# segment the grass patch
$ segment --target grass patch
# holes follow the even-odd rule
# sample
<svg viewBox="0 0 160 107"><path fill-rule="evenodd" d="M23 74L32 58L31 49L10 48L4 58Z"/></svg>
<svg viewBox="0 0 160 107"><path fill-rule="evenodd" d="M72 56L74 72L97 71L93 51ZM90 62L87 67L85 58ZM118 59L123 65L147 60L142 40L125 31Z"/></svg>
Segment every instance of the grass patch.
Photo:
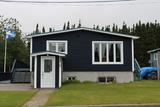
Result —
<svg viewBox="0 0 160 107"><path fill-rule="evenodd" d="M22 105L32 97L36 92L37 91L0 91L0 107L22 107Z"/></svg>
<svg viewBox="0 0 160 107"><path fill-rule="evenodd" d="M152 103L160 103L160 81L135 81L137 82L122 84L109 84L89 83L86 84L82 83L76 83L78 84L72 83L63 85L63 87L57 91L53 93L50 97L48 101L47 106L51 106L70 105L85 105L108 104L133 104Z"/></svg>

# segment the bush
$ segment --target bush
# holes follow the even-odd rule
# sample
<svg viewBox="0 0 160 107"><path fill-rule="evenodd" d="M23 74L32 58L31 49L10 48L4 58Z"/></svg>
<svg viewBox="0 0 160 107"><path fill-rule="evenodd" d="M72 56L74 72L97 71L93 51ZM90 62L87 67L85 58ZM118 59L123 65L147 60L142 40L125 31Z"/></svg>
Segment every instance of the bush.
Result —
<svg viewBox="0 0 160 107"><path fill-rule="evenodd" d="M76 83L82 83L78 80L67 80L63 82L63 84L67 84Z"/></svg>
<svg viewBox="0 0 160 107"><path fill-rule="evenodd" d="M83 81L84 84L92 83L96 83L95 82L91 81Z"/></svg>

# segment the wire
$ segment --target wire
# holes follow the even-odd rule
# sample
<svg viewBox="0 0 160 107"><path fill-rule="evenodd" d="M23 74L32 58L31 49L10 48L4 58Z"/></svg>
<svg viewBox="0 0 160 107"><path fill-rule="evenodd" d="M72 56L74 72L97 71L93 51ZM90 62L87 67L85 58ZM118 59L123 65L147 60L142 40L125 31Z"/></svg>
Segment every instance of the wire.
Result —
<svg viewBox="0 0 160 107"><path fill-rule="evenodd" d="M86 3L103 3L116 2L131 1L136 1L134 0L102 0L88 1L32 1L34 0L30 1L25 1L11 0L0 0L0 2L4 2L19 3L27 3L42 4L70 4L74 3L72 4Z"/></svg>

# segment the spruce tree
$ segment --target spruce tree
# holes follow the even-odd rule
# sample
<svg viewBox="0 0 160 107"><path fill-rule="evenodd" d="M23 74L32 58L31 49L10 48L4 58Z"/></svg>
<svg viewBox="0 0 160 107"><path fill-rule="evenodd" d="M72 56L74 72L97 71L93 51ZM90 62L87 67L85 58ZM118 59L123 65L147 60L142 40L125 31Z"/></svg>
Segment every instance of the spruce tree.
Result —
<svg viewBox="0 0 160 107"><path fill-rule="evenodd" d="M75 28L75 24L73 24L71 28L74 29Z"/></svg>
<svg viewBox="0 0 160 107"><path fill-rule="evenodd" d="M95 23L93 26L93 29L95 29Z"/></svg>
<svg viewBox="0 0 160 107"><path fill-rule="evenodd" d="M71 29L70 28L70 22L68 20L67 25L66 31L67 30Z"/></svg>
<svg viewBox="0 0 160 107"><path fill-rule="evenodd" d="M110 31L110 25L109 25L105 27L105 31L111 32Z"/></svg>
<svg viewBox="0 0 160 107"><path fill-rule="evenodd" d="M39 24L37 24L36 27L35 34L39 34L40 33L39 28Z"/></svg>
<svg viewBox="0 0 160 107"><path fill-rule="evenodd" d="M101 29L103 32L105 30L103 25Z"/></svg>
<svg viewBox="0 0 160 107"><path fill-rule="evenodd" d="M42 32L43 33L45 33L45 27L43 25Z"/></svg>
<svg viewBox="0 0 160 107"><path fill-rule="evenodd" d="M97 25L96 28L96 30L100 30L99 25Z"/></svg>
<svg viewBox="0 0 160 107"><path fill-rule="evenodd" d="M81 20L79 20L78 27L79 28L81 28Z"/></svg>
<svg viewBox="0 0 160 107"><path fill-rule="evenodd" d="M49 28L49 32L52 32L52 28Z"/></svg>
<svg viewBox="0 0 160 107"><path fill-rule="evenodd" d="M63 30L66 30L66 23L64 23Z"/></svg>

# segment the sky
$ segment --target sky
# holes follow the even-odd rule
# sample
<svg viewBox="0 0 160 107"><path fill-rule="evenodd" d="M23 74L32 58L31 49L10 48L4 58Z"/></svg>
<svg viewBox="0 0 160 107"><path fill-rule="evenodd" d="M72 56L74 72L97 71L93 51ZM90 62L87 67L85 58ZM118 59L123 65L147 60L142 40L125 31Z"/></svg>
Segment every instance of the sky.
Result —
<svg viewBox="0 0 160 107"><path fill-rule="evenodd" d="M114 23L118 25L122 25L124 21L127 25L131 25L134 24L140 20L143 22L154 22L156 19L159 23L160 21L160 0L132 0L134 1L116 2L99 3L83 4L41 4L13 3L9 3L0 2L0 15L5 15L3 16L7 18L11 17L15 18L19 21L22 26L21 28L24 34L25 33L31 33L36 28L36 24L38 23L41 30L41 27L45 26L47 32L49 27L55 28L55 30L59 30L62 29L65 22L70 21L71 24L78 24L79 20L81 20L82 26L85 27L90 27L92 28L94 24L100 26L111 25ZM31 0L34 1L57 1L55 0ZM75 0L57 0L60 1L77 1ZM22 0L16 0L19 1L24 1ZM81 1L86 1L84 0L78 0ZM28 1L30 0L25 0Z"/></svg>

